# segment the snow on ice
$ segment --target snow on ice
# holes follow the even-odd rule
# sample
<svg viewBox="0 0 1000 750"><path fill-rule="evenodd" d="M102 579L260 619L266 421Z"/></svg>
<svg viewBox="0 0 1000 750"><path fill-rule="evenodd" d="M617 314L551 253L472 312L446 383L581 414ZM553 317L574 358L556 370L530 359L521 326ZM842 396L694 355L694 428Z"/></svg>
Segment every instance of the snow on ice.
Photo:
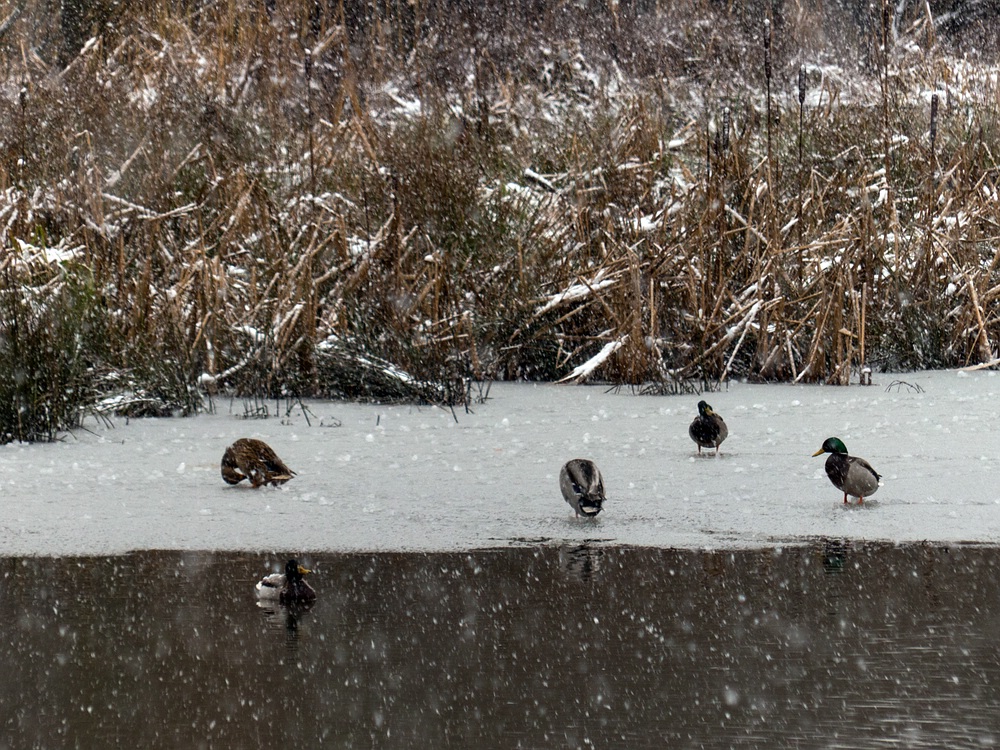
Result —
<svg viewBox="0 0 1000 750"><path fill-rule="evenodd" d="M702 549L794 545L823 537L864 540L1000 543L1000 437L996 428L1000 406L1000 379L994 371L876 374L874 386L755 385L736 383L719 393L661 397L638 396L599 387L494 383L488 401L469 414L427 407L311 402L309 423L299 409L286 418L245 420L240 404L219 403L219 413L180 419L117 420L113 428L97 423L55 444L9 445L0 449L0 489L7 509L0 530L0 552L7 555L113 554L137 549L359 551L451 550L595 540L611 544ZM241 435L264 438L299 475L281 488L230 487L221 480L218 464L227 445ZM830 435L842 438L851 453L868 459L883 476L883 487L861 506L847 506L824 474L824 457L810 457ZM596 520L576 520L559 495L558 474L562 462L575 456L595 459L604 476L609 500ZM686 431L701 397L726 419L731 433L718 456L699 456Z"/></svg>

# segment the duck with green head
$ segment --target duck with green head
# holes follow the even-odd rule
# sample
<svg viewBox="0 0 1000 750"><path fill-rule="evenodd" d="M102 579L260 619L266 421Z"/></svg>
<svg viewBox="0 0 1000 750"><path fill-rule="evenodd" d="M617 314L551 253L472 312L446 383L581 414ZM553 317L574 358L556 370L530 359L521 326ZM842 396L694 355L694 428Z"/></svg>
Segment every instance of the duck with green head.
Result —
<svg viewBox="0 0 1000 750"><path fill-rule="evenodd" d="M826 473L833 484L844 493L844 504L848 503L848 495L859 498L859 504L863 503L865 497L872 495L877 491L881 477L865 459L849 455L845 445L838 437L831 437L825 440L821 448L813 454L813 457L826 453L830 454L825 465Z"/></svg>
<svg viewBox="0 0 1000 750"><path fill-rule="evenodd" d="M272 600L276 599L283 605L302 603L307 604L316 600L315 590L304 580L304 576L312 572L304 567L295 559L289 559L286 564L284 574L272 574L265 576L256 584L255 589L258 598L264 600Z"/></svg>

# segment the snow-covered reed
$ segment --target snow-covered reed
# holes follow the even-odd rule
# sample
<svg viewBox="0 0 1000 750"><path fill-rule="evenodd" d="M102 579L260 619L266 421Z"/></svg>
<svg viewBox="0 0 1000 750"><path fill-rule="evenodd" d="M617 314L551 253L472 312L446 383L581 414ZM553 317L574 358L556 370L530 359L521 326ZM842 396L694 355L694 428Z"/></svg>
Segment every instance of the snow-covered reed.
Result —
<svg viewBox="0 0 1000 750"><path fill-rule="evenodd" d="M764 3L734 8L694 2L600 6L597 20L562 4L316 3L67 3L58 19L49 4L25 0L0 28L0 249L13 258L26 246L40 249L29 263L7 259L0 279L4 373L26 349L77 362L83 383L71 389L78 408L115 394L136 413L192 412L212 393L257 397L339 396L463 401L471 379L559 379L571 374L670 391L710 387L729 377L844 383L864 364L899 369L989 362L996 358L998 275L995 237L1000 221L994 158L998 146L996 70L953 57L955 19L935 22L933 2L914 17L876 14L857 23L829 12L765 20ZM14 311L35 304L35 309L86 308L63 322L73 346L49 345L47 328L20 325ZM47 433L7 425L7 439ZM21 396L21 402L44 411L46 399ZM67 392L58 378L37 393ZM931 139L931 94L940 102Z"/></svg>

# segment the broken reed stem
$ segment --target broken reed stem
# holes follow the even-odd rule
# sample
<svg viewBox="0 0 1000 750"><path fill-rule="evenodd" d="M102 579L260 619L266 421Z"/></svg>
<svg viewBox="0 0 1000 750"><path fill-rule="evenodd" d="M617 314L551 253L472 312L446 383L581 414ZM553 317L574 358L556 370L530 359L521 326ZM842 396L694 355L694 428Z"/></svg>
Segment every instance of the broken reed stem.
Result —
<svg viewBox="0 0 1000 750"><path fill-rule="evenodd" d="M977 326L976 347L976 354L980 363L985 363L993 360L992 349L975 285L971 277L966 273L965 278L970 297L970 300Z"/></svg>

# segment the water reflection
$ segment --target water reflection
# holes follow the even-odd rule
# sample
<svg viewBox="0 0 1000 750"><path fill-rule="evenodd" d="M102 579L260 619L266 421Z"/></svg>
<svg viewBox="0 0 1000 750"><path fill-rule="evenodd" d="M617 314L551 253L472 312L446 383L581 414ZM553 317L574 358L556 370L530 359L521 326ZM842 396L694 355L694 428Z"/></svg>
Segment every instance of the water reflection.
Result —
<svg viewBox="0 0 1000 750"><path fill-rule="evenodd" d="M264 601L258 600L256 604L264 616L266 621L272 628L285 634L285 647L291 653L296 653L299 639L299 632L300 622L315 605L311 602L298 602L283 606L276 601Z"/></svg>
<svg viewBox="0 0 1000 750"><path fill-rule="evenodd" d="M850 542L843 540L829 539L823 541L823 564L825 571L829 574L837 574L843 572L847 558Z"/></svg>
<svg viewBox="0 0 1000 750"><path fill-rule="evenodd" d="M583 582L588 582L596 578L600 569L601 559L603 552L603 547L589 544L582 544L578 545L567 545L560 548L559 555L560 566L570 578Z"/></svg>
<svg viewBox="0 0 1000 750"><path fill-rule="evenodd" d="M242 554L145 553L112 558L0 559L0 599L9 618L0 652L6 671L0 682L0 748L133 745L138 747L353 746L376 747L839 747L984 747L1000 741L1000 553L997 549L845 544L831 539L811 547L710 553L581 545L435 554L317 555L310 564L319 599L311 609L257 606L252 587L263 571L260 557Z"/></svg>

